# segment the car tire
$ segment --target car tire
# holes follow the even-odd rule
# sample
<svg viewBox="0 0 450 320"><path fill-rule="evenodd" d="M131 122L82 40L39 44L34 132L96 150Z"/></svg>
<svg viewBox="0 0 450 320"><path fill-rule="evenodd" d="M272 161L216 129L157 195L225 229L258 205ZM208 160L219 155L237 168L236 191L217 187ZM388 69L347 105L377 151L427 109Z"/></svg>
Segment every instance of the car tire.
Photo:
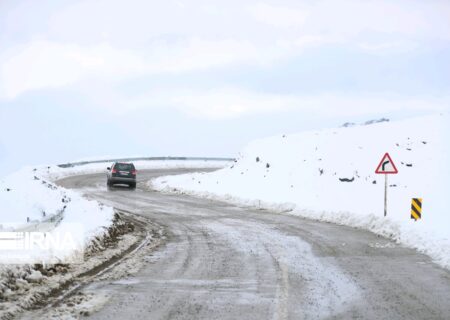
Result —
<svg viewBox="0 0 450 320"><path fill-rule="evenodd" d="M128 186L132 189L135 189L136 187L136 183L133 183Z"/></svg>

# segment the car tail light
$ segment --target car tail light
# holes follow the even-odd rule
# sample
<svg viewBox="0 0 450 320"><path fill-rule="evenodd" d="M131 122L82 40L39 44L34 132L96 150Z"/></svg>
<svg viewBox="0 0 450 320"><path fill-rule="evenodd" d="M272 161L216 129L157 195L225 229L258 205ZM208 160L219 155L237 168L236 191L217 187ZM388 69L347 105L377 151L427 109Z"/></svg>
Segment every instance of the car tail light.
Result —
<svg viewBox="0 0 450 320"><path fill-rule="evenodd" d="M117 170L113 168L112 171L112 173L117 173Z"/></svg>
<svg viewBox="0 0 450 320"><path fill-rule="evenodd" d="M136 175L137 171L136 170L132 170L131 173L132 175Z"/></svg>

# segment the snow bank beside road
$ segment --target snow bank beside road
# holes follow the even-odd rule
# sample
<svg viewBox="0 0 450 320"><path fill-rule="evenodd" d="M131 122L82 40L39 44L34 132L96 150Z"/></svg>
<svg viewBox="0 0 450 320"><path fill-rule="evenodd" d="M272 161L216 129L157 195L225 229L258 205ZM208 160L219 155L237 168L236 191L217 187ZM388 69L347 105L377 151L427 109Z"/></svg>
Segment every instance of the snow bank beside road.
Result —
<svg viewBox="0 0 450 320"><path fill-rule="evenodd" d="M0 318L10 318L22 310L31 306L47 295L70 282L72 278L76 276L77 267L82 269L89 266L84 264L84 252L93 242L97 242L109 233L108 227L113 224L114 214L113 209L102 205L95 201L89 201L77 193L60 187L51 182L40 174L38 169L25 168L0 180L0 266ZM35 238L28 242L26 235L37 234L44 235L44 241ZM14 242L7 239L12 234L21 238ZM66 263L78 263L72 268L68 268ZM27 244L33 244L33 246L27 248Z"/></svg>
<svg viewBox="0 0 450 320"><path fill-rule="evenodd" d="M59 187L39 174L37 169L26 168L7 177L0 181L0 231L12 231L49 232L55 234L59 232L70 232L75 244L79 244L81 252L95 237L101 237L107 228L111 225L113 218L113 209L102 205L95 201L89 201L76 192ZM40 263L48 257L40 256L35 252L28 263ZM73 252L68 249L62 252L65 256L57 256L62 261L68 259ZM1 262L6 263L2 258ZM16 263L21 261L12 261Z"/></svg>
<svg viewBox="0 0 450 320"><path fill-rule="evenodd" d="M367 229L417 249L428 254L443 266L450 268L450 214L446 200L450 185L450 152L449 135L450 119L448 115L437 115L395 122L386 122L309 132L292 135L284 135L256 141L247 146L235 164L216 172L204 174L200 173L158 178L152 181L152 186L159 190L180 192L282 211L288 211L300 216ZM373 172L386 151L390 153L399 170L399 174L389 177L389 199L388 218L383 218L384 177ZM423 198L423 220L416 222L410 219L411 198Z"/></svg>

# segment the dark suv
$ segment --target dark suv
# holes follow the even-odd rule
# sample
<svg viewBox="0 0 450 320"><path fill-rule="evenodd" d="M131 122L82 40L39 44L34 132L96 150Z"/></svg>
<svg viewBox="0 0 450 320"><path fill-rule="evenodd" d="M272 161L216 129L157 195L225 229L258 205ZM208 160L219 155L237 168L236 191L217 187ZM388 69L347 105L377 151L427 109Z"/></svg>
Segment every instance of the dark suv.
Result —
<svg viewBox="0 0 450 320"><path fill-rule="evenodd" d="M131 188L136 188L136 171L135 167L133 163L128 163L116 162L111 165L113 166L106 168L108 169L107 176L107 187L111 187L115 184L127 184Z"/></svg>

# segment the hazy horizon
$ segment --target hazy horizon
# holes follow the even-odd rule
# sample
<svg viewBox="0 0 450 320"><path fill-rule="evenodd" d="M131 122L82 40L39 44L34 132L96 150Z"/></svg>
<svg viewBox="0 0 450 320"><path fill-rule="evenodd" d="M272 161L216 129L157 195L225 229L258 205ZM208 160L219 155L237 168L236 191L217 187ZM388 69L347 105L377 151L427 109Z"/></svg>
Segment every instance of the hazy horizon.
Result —
<svg viewBox="0 0 450 320"><path fill-rule="evenodd" d="M28 165L65 162L88 157L107 155L186 156L234 156L251 140L277 134L339 126L348 121L358 122L385 117L395 120L450 110L450 3L443 1L310 1L146 1L8 1L0 3L0 176Z"/></svg>

